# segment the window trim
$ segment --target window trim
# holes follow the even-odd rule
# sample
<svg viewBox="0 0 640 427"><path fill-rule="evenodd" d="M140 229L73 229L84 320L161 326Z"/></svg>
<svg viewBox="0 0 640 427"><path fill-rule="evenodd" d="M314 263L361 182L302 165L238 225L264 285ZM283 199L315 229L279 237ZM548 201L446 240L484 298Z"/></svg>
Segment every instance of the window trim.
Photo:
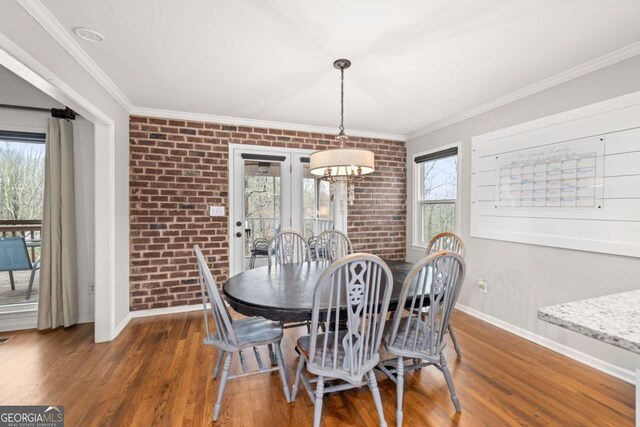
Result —
<svg viewBox="0 0 640 427"><path fill-rule="evenodd" d="M412 156L411 162L413 169L413 201L411 206L413 215L412 227L411 246L414 248L426 250L427 244L421 242L421 230L422 226L419 213L424 202L420 200L420 173L421 163L416 163L416 158L455 148L457 148L457 196L455 200L455 228L454 232L459 235L461 234L461 209L462 205L461 200L461 195L463 191L462 156L463 152L462 147L462 141L440 146L432 149L423 151L416 153ZM434 200L428 202L431 203L445 202L446 200ZM446 202L450 202L448 198Z"/></svg>

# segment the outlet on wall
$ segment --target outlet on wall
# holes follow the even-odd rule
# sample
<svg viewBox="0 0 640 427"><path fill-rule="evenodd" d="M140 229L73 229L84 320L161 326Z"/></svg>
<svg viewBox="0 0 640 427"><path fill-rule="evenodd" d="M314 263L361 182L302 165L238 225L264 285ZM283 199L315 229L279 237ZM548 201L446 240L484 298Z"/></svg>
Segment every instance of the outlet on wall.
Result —
<svg viewBox="0 0 640 427"><path fill-rule="evenodd" d="M89 282L88 291L89 294L95 294L95 282Z"/></svg>
<svg viewBox="0 0 640 427"><path fill-rule="evenodd" d="M486 280L482 279L478 279L478 286L480 290L480 292L485 293L489 292L488 291L488 283Z"/></svg>

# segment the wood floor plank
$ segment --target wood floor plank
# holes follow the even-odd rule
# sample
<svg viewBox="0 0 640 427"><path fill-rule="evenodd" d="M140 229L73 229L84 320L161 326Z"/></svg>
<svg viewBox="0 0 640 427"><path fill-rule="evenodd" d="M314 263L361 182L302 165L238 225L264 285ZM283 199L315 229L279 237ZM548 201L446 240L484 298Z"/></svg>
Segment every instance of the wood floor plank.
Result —
<svg viewBox="0 0 640 427"><path fill-rule="evenodd" d="M64 404L68 426L193 426L214 425L210 420L219 382L210 378L218 351L201 343L204 333L201 313L195 312L151 318L134 319L116 340L110 343L93 344L93 325L89 324L49 332L25 331L3 334L13 337L9 342L0 346L0 404ZM453 317L464 358L457 360L452 348L446 348L446 355L462 407L462 414L456 414L441 373L432 367L406 374L404 426L518 426L580 425L633 426L635 414L635 387L460 312ZM291 426L312 425L313 405L304 391L300 391L295 402L286 404L278 374L274 373L229 381L217 426ZM379 425L370 391L365 388L330 394L324 398L323 425ZM396 395L395 384L377 373L387 424L394 425ZM291 384L297 360L294 344L302 329L287 329L282 345ZM257 368L253 354L249 350L245 354L251 370ZM232 364L232 373L243 372L236 356ZM262 359L268 361L267 352L262 350Z"/></svg>

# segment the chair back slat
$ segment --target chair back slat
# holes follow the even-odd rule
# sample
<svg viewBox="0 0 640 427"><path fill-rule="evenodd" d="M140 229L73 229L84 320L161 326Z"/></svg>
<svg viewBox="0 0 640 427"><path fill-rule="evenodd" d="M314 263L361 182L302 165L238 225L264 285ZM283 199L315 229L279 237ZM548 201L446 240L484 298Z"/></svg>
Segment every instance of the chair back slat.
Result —
<svg viewBox="0 0 640 427"><path fill-rule="evenodd" d="M393 284L392 274L388 266L377 256L370 254L352 254L337 260L323 272L315 287L313 301L309 365L319 370L332 371L357 381L379 361L378 351L380 344ZM324 332L324 338L318 341L318 330L321 325Z"/></svg>
<svg viewBox="0 0 640 427"><path fill-rule="evenodd" d="M463 258L459 255L450 251L441 251L428 256L416 263L406 278L398 302L399 309L395 313L387 341L387 346L393 347L394 351L404 351L407 357L418 356L431 357L438 356L444 345L443 337L449 326L451 315L456 303L465 275L465 266ZM423 308L428 302L429 309L426 313Z"/></svg>
<svg viewBox="0 0 640 427"><path fill-rule="evenodd" d="M295 263L301 263L310 260L308 245L306 241L302 235L294 231L289 230L287 231L282 231L272 238L269 244L268 262L270 267L273 264L281 265Z"/></svg>
<svg viewBox="0 0 640 427"><path fill-rule="evenodd" d="M315 260L327 260L331 262L353 253L352 243L346 234L337 230L326 230L319 235L316 241L315 248Z"/></svg>
<svg viewBox="0 0 640 427"><path fill-rule="evenodd" d="M233 321L216 285L215 280L212 275L204 257L198 245L194 245L194 250L196 254L203 302L203 309L207 338L220 341L223 344L229 346L237 346L237 340L232 325ZM208 297L211 306L209 311L206 306L206 297ZM212 320L215 327L215 331L210 331L210 321Z"/></svg>
<svg viewBox="0 0 640 427"><path fill-rule="evenodd" d="M437 235L432 238L427 247L426 252L427 257L433 253L446 250L447 251L451 251L459 255L464 258L465 254L465 247L461 238L453 232L444 232Z"/></svg>

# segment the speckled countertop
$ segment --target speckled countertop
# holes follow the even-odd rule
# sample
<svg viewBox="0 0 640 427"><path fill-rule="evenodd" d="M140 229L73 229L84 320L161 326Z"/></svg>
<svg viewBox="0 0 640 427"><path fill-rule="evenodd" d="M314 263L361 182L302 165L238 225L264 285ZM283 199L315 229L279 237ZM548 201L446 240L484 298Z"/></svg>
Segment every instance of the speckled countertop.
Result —
<svg viewBox="0 0 640 427"><path fill-rule="evenodd" d="M538 309L538 318L542 320L630 351L640 355L640 290L627 292L546 307Z"/></svg>

